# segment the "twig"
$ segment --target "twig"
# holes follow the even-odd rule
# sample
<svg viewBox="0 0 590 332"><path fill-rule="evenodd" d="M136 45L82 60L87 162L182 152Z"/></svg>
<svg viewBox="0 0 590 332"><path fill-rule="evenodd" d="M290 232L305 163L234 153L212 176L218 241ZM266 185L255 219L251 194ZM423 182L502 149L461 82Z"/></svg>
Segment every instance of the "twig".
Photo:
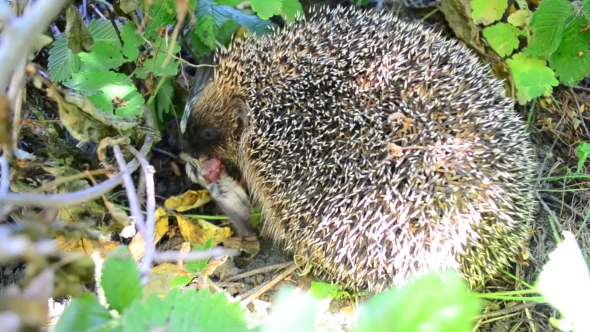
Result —
<svg viewBox="0 0 590 332"><path fill-rule="evenodd" d="M558 205L560 205L567 208L571 210L572 213L579 217L583 220L587 217L586 216L578 211L572 206L548 194L546 195L540 195L545 199L547 199Z"/></svg>
<svg viewBox="0 0 590 332"><path fill-rule="evenodd" d="M9 187L9 171L10 171L8 162L5 155L1 155L0 158L0 197L8 193Z"/></svg>
<svg viewBox="0 0 590 332"><path fill-rule="evenodd" d="M584 130L585 135L587 139L590 139L590 132L587 127L581 111L580 105L576 95L572 88L569 88L569 92L570 92L573 98L576 105L576 108L578 116L580 120L580 122Z"/></svg>
<svg viewBox="0 0 590 332"><path fill-rule="evenodd" d="M179 158L178 156L162 149L158 148L155 148L151 151L156 152L165 155L175 160L178 160Z"/></svg>
<svg viewBox="0 0 590 332"><path fill-rule="evenodd" d="M0 25L4 26L8 25L13 16L12 10L11 10L6 1L2 1L1 3L0 1Z"/></svg>
<svg viewBox="0 0 590 332"><path fill-rule="evenodd" d="M241 301L242 305L246 306L247 305L273 287L297 269L296 265L292 263L292 266L287 269L282 273L275 278L257 287L242 295L243 297L248 296L243 300Z"/></svg>
<svg viewBox="0 0 590 332"><path fill-rule="evenodd" d="M558 228L559 233L561 233L563 231L563 227L559 221L554 211L550 209L544 201L540 194L537 192L536 194L537 198L541 204L544 210L551 216L555 223Z"/></svg>
<svg viewBox="0 0 590 332"><path fill-rule="evenodd" d="M27 58L22 58L18 63L15 74L13 75L11 80L10 85L8 92L8 98L12 109L14 113L13 115L12 136L12 147L13 149L17 148L19 135L20 134L21 124L22 96L22 92L24 84L24 77L26 62Z"/></svg>
<svg viewBox="0 0 590 332"><path fill-rule="evenodd" d="M6 89L13 73L18 64L23 58L28 56L39 36L49 25L61 11L67 0L38 0L31 4L26 14L20 17L14 17L8 21L0 35L0 72L0 91L3 93ZM0 8L3 18L7 15L5 2L3 0Z"/></svg>
<svg viewBox="0 0 590 332"><path fill-rule="evenodd" d="M111 190L121 183L123 176L124 175L120 173L115 175L110 179L96 186L83 190L71 193L63 194L46 195L42 194L18 193L10 193L0 194L0 204L11 204L21 206L30 206L50 208L56 208L80 204L90 201Z"/></svg>
<svg viewBox="0 0 590 332"><path fill-rule="evenodd" d="M526 302L499 310L490 312L473 317L475 318L473 319L477 320L487 319L499 316L516 312L527 308L536 306L539 303L535 302Z"/></svg>
<svg viewBox="0 0 590 332"><path fill-rule="evenodd" d="M146 244L145 252L140 270L142 281L144 277L147 285L147 278L152 264L155 251L153 241L155 230L155 215L156 207L155 196L154 173L156 172L153 166L149 164L147 160L134 148L130 146L125 147L133 153L138 161L140 162L145 175L146 185L147 207L147 213L145 222L145 226L148 239L144 239Z"/></svg>
<svg viewBox="0 0 590 332"><path fill-rule="evenodd" d="M214 283L217 287L221 288L225 288L232 287L243 288L245 285L243 283L237 282L216 282Z"/></svg>
<svg viewBox="0 0 590 332"><path fill-rule="evenodd" d="M236 256L240 254L240 251L236 249L226 249L221 247L218 247L207 250L199 251L192 251L187 253L183 253L181 260L186 262L187 261L193 261L213 258L225 255L228 256ZM155 253L154 258L154 263L171 262L177 262L179 259L180 251L164 251Z"/></svg>
<svg viewBox="0 0 590 332"><path fill-rule="evenodd" d="M151 237L148 231L142 213L134 183L120 148L118 145L113 145L113 151L116 159L119 166L120 172L124 174L123 179L131 213L135 221L135 225L137 226L142 237L146 245L146 252L148 247L153 251L153 234ZM142 266L142 276L141 274L142 283L147 284L147 273L143 275L143 264Z"/></svg>
<svg viewBox="0 0 590 332"><path fill-rule="evenodd" d="M6 154L3 154L0 158L0 197L8 193L10 186L10 166L6 157ZM5 204L0 207L0 221L3 220L10 211L12 211L13 205L11 204Z"/></svg>
<svg viewBox="0 0 590 332"><path fill-rule="evenodd" d="M294 263L290 262L287 262L289 263L285 263L268 266L256 269L240 274L228 278L224 281L232 281L241 279L249 277L254 275L261 274L273 271L282 268L287 267Z"/></svg>

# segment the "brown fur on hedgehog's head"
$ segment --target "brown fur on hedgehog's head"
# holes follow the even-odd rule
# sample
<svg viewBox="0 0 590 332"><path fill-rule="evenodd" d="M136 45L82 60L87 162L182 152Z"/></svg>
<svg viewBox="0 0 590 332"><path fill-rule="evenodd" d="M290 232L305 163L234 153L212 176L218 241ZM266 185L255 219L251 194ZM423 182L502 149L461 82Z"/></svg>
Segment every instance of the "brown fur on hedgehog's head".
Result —
<svg viewBox="0 0 590 332"><path fill-rule="evenodd" d="M206 86L198 98L194 98L188 106L192 109L181 139L182 148L184 152L196 159L202 158L219 157L230 174L236 176L238 162L237 158L238 152L238 141L246 125L246 106L238 89L226 88L221 81L214 81Z"/></svg>

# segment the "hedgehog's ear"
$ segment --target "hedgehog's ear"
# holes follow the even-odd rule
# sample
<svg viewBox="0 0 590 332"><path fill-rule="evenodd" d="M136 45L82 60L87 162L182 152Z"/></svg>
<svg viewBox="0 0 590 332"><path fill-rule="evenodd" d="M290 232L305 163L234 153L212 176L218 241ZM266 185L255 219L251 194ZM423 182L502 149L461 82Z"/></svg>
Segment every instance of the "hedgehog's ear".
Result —
<svg viewBox="0 0 590 332"><path fill-rule="evenodd" d="M200 96L207 86L213 81L214 75L214 61L212 56L208 55L203 57L200 62L200 66L196 70L192 86L189 93L188 101L185 107L180 124L181 133L185 132L188 120L189 119Z"/></svg>

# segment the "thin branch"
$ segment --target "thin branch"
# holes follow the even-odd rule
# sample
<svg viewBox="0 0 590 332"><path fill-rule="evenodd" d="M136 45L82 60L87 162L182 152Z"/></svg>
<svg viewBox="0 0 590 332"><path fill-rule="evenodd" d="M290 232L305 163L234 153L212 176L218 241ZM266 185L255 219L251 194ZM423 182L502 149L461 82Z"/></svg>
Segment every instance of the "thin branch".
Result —
<svg viewBox="0 0 590 332"><path fill-rule="evenodd" d="M26 14L20 17L15 17L8 22L3 28L4 29L0 35L0 73L0 91L5 91L13 73L19 62L30 53L39 36L49 25L61 11L67 0L38 0L31 4ZM0 17L6 19L7 14L5 2L3 0L0 6Z"/></svg>
<svg viewBox="0 0 590 332"><path fill-rule="evenodd" d="M6 1L1 1L0 4L0 25L3 26L7 26L13 18L13 14L12 11L10 7Z"/></svg>
<svg viewBox="0 0 590 332"><path fill-rule="evenodd" d="M1 155L0 158L0 197L8 193L9 187L9 170L10 172L9 164L7 160L5 155Z"/></svg>
<svg viewBox="0 0 590 332"><path fill-rule="evenodd" d="M590 132L587 127L585 121L585 120L582 114L580 105L576 95L572 88L569 88L569 92L570 92L574 100L576 106L577 114L579 118L586 137L586 139L590 139Z"/></svg>
<svg viewBox="0 0 590 332"><path fill-rule="evenodd" d="M0 204L9 204L21 206L32 206L50 208L56 208L79 204L87 202L97 198L101 195L111 190L121 183L123 176L124 175L120 173L115 175L110 179L96 186L83 190L71 193L63 194L46 195L42 194L18 193L12 193L0 194Z"/></svg>
<svg viewBox="0 0 590 332"><path fill-rule="evenodd" d="M143 239L147 247L147 243L153 241L153 237L149 237L149 235L145 226L145 222L142 214L141 209L137 195L136 189L125 161L120 148L117 144L113 148L114 154L119 166L120 171L123 175L124 184L128 199L129 203L130 210L133 217Z"/></svg>
<svg viewBox="0 0 590 332"><path fill-rule="evenodd" d="M156 207L154 178L155 168L151 165L148 162L136 149L131 146L125 147L134 154L136 158L141 164L145 175L147 203L147 213L145 222L145 226L148 239L144 239L146 244L145 252L140 270L143 282L144 277L147 284L147 278L152 265L155 252L153 241L155 230L155 215Z"/></svg>
<svg viewBox="0 0 590 332"><path fill-rule="evenodd" d="M18 63L16 70L10 82L8 93L8 98L12 109L14 113L13 115L12 136L12 148L16 149L18 145L18 140L20 132L21 127L22 95L24 84L25 67L27 62L27 57L21 59Z"/></svg>

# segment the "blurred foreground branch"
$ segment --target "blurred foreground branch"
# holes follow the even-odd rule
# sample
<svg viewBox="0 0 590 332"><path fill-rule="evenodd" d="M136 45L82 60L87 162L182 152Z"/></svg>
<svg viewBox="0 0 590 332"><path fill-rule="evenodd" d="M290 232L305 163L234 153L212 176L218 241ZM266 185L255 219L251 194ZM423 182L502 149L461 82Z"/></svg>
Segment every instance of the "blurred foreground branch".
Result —
<svg viewBox="0 0 590 332"><path fill-rule="evenodd" d="M9 7L7 2L4 0L0 2L0 20L3 30L0 36L0 78L0 94L4 94L16 67L18 69L18 63L28 56L39 37L62 10L66 0L38 0L32 3L24 15L19 17L14 17Z"/></svg>

